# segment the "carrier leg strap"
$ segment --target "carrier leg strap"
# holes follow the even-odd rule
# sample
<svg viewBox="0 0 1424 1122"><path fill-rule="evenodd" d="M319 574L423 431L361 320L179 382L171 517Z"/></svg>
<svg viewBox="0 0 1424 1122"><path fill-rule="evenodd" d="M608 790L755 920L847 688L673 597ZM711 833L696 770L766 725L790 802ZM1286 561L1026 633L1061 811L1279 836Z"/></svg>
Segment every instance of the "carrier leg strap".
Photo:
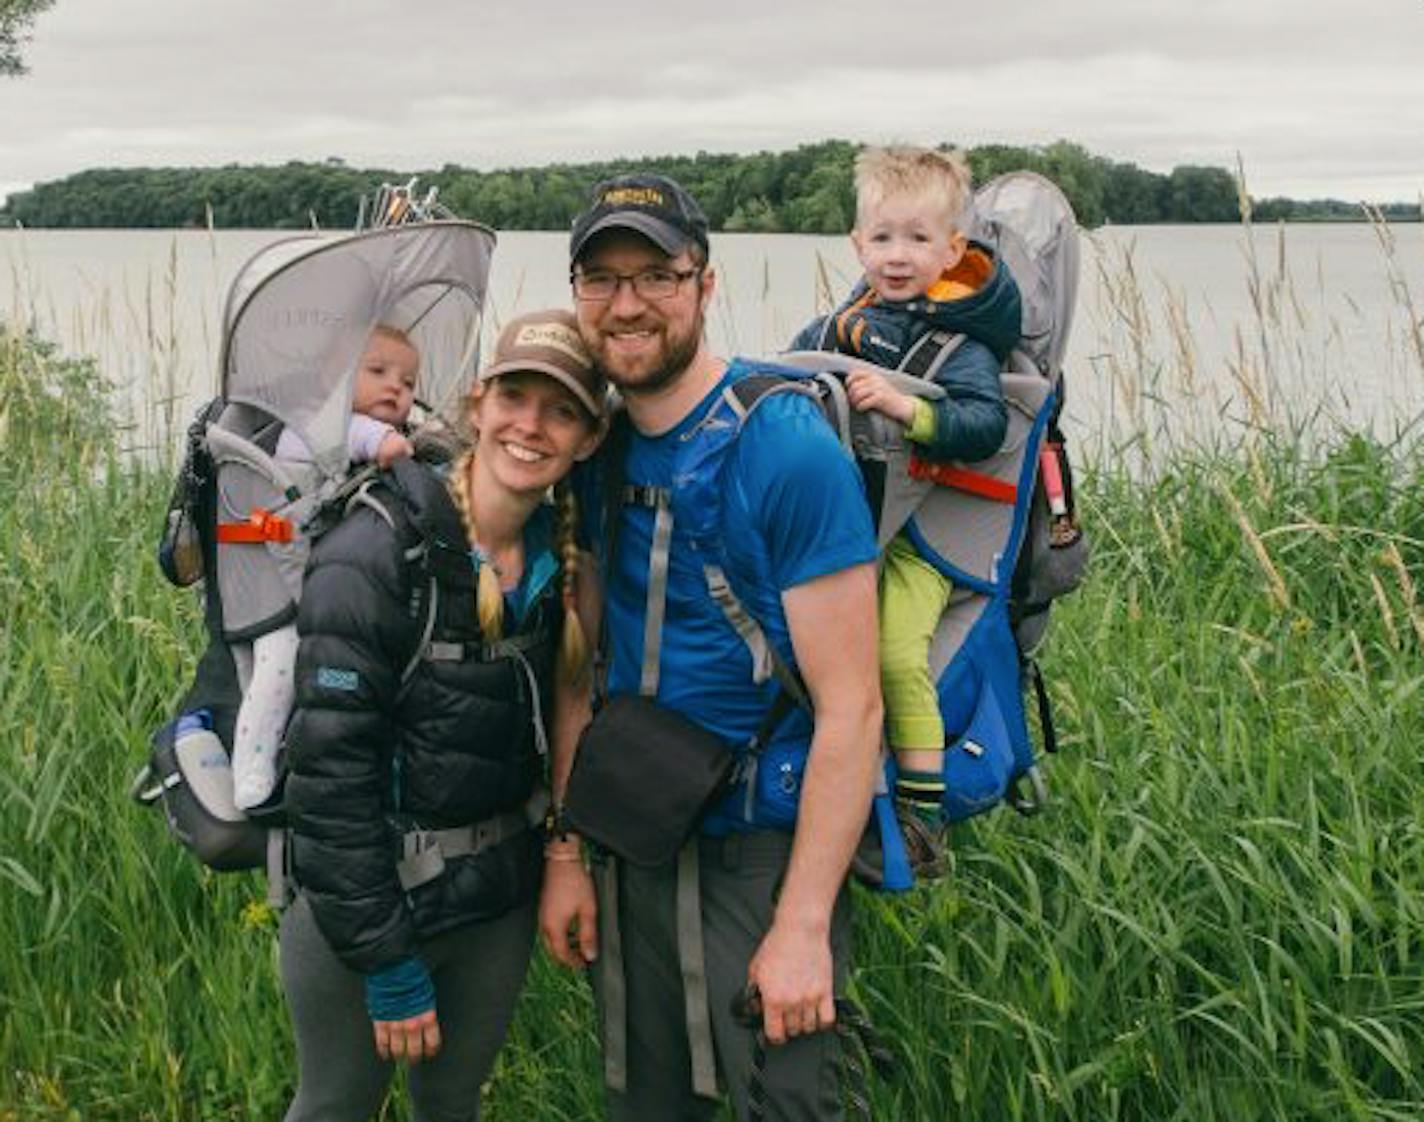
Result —
<svg viewBox="0 0 1424 1122"><path fill-rule="evenodd" d="M609 1089L622 1092L627 1089L627 993L619 914L619 888L616 858L609 855L604 860L596 861L593 866L602 926L599 962L602 995L604 1082Z"/></svg>
<svg viewBox="0 0 1424 1122"><path fill-rule="evenodd" d="M276 910L286 906L288 898L287 858L288 854L287 833L286 829L274 828L267 831L266 846L267 903Z"/></svg>
<svg viewBox="0 0 1424 1122"><path fill-rule="evenodd" d="M684 1011L690 1058L692 1089L699 1096L714 1097L717 1092L715 1051L712 1036L700 902L699 848L695 837L679 851L675 889L678 957L684 992ZM605 1085L613 1091L627 1090L627 987L620 925L618 859L610 855L593 866L602 925L599 963L602 1005L602 1027Z"/></svg>
<svg viewBox="0 0 1424 1122"><path fill-rule="evenodd" d="M696 836L683 846L678 856L676 905L678 954L683 983L686 1022L693 1090L698 1096L713 1097L717 1094L715 1055L712 1036L700 899L699 845Z"/></svg>
<svg viewBox="0 0 1424 1122"><path fill-rule="evenodd" d="M704 574L709 593L746 646L751 657L753 682L759 684L769 679L774 671L770 645L762 629L750 616L732 591L724 573L717 565L705 565Z"/></svg>
<svg viewBox="0 0 1424 1122"><path fill-rule="evenodd" d="M660 494L657 499L652 541L649 559L649 573L644 628L643 658L639 691L645 697L655 697L658 691L662 630L664 621L673 524L673 516L669 498Z"/></svg>
<svg viewBox="0 0 1424 1122"><path fill-rule="evenodd" d="M753 681L759 684L774 675L784 691L799 705L810 708L809 699L799 677L793 673L771 644L763 629L746 609L734 592L723 570L718 565L708 564L704 566L704 576L709 593L733 628L746 645L751 656L753 667Z"/></svg>

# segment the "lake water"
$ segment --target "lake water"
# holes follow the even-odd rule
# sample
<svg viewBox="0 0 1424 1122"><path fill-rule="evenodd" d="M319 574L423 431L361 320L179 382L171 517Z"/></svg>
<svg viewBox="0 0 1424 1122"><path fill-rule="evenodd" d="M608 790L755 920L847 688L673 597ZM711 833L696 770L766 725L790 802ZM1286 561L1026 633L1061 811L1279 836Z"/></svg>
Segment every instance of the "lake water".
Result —
<svg viewBox="0 0 1424 1122"><path fill-rule="evenodd" d="M1424 226L1306 225L1246 230L1236 226L1118 227L1096 231L1085 239L1083 278L1068 355L1069 401L1065 428L1092 455L1108 455L1130 441L1166 448L1184 441L1210 440L1243 425L1281 425L1307 418L1314 428L1367 424L1386 434L1412 426L1424 406ZM0 231L0 317L34 325L70 353L95 355L135 423L132 443L141 448L166 443L196 405L214 392L218 318L227 283L250 253L283 234L266 231L142 231ZM857 273L846 238L787 235L715 235L712 258L721 280L707 330L719 353L773 354L830 298L843 297ZM568 302L565 234L509 232L500 236L492 277L487 329L519 310Z"/></svg>

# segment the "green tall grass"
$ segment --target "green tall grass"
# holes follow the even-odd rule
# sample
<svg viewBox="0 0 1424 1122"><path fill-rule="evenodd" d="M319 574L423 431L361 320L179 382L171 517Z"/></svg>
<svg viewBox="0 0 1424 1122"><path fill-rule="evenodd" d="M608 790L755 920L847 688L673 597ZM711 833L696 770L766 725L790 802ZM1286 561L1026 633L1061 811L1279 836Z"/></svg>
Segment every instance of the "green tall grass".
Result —
<svg viewBox="0 0 1424 1122"><path fill-rule="evenodd" d="M1123 468L1105 458L1081 482L1081 504L1096 546L1091 582L1059 608L1046 662L1063 751L1050 765L1055 805L1031 820L1004 811L955 830L952 878L909 899L860 898L855 992L901 1056L900 1078L874 1088L876 1118L904 1120L1415 1119L1424 1113L1424 653L1424 447L1335 431L1305 442L1262 423L1226 451L1185 448ZM198 650L197 602L163 584L151 554L168 481L118 454L109 393L93 365L62 360L35 339L0 332L0 1074L0 1119L249 1119L280 1117L295 1077L290 1032L275 978L273 924L258 877L203 873L126 794L150 729L170 714ZM593 1015L583 984L538 961L486 1096L487 1118L582 1119L600 1116Z"/></svg>
<svg viewBox="0 0 1424 1122"><path fill-rule="evenodd" d="M865 927L858 986L879 1021L900 1031L916 1077L888 1099L890 1118L1236 1119L1417 1118L1424 1112L1424 788L1421 753L1424 617L1414 584L1424 567L1424 498L1417 449L1407 452L1355 437L1310 460L1293 445L1271 441L1247 459L1181 462L1147 485L1099 473L1088 486L1088 522L1098 531L1094 576L1078 598L1061 606L1049 661L1064 750L1053 766L1057 806L1032 821L999 815L961 833L952 887L916 910L878 903Z"/></svg>

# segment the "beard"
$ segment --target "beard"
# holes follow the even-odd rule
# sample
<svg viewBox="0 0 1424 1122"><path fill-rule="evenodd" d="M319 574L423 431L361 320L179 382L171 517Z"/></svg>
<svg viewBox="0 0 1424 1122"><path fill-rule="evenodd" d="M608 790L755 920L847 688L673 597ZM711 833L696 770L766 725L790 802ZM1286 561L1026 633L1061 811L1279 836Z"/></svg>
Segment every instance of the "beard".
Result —
<svg viewBox="0 0 1424 1122"><path fill-rule="evenodd" d="M662 345L660 355L647 360L641 356L630 359L612 354L606 344L606 336L601 332L584 330L582 334L598 368L612 384L625 394L653 394L676 383L689 366L698 352L704 328L704 316L699 312L685 332L673 334L665 323L655 328Z"/></svg>

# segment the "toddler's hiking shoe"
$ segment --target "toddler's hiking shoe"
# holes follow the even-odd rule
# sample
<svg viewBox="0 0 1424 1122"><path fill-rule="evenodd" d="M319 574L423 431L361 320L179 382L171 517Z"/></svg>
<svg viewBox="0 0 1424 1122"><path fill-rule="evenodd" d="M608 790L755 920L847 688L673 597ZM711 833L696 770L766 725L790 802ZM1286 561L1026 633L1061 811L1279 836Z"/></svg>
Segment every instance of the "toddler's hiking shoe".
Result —
<svg viewBox="0 0 1424 1122"><path fill-rule="evenodd" d="M930 883L943 879L948 871L947 832L943 824L930 824L919 814L897 803L896 812L904 842L909 865L917 882Z"/></svg>

